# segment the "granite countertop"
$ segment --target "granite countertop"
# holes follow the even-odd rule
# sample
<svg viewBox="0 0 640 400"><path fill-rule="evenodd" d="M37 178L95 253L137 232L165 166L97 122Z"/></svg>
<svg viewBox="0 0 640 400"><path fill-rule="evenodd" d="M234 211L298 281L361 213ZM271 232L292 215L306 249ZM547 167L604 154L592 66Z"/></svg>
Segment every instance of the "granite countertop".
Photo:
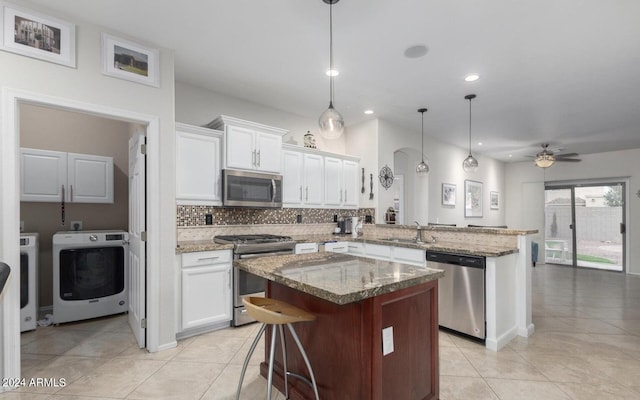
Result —
<svg viewBox="0 0 640 400"><path fill-rule="evenodd" d="M356 242L360 242L390 246L412 248L428 251L436 251L440 252L489 257L497 257L519 252L517 247L494 246L483 244L448 242L439 242L429 243L431 242L416 243L412 241L395 241L376 238L370 238L362 237L355 239L349 239Z"/></svg>
<svg viewBox="0 0 640 400"><path fill-rule="evenodd" d="M417 285L443 277L444 271L429 268L352 256L344 254L323 252L317 253L252 258L234 261L234 266L254 274L303 292L337 304L347 304Z"/></svg>
<svg viewBox="0 0 640 400"><path fill-rule="evenodd" d="M336 235L326 234L324 235L306 235L293 237L293 239L299 243L323 243L337 241L349 241L399 247L412 248L424 250L445 252L466 255L470 255L490 257L497 257L519 252L517 248L513 247L494 246L469 243L446 242L424 243L418 243L407 241L393 241L384 239L363 237L354 238L350 235ZM176 248L176 254L192 252L233 249L233 244L217 244L210 240L205 240L201 241L193 241L179 242Z"/></svg>
<svg viewBox="0 0 640 400"><path fill-rule="evenodd" d="M221 244L215 243L211 240L205 240L201 241L196 241L178 242L176 249L176 254L193 252L208 251L222 250L233 249L234 245L232 244Z"/></svg>

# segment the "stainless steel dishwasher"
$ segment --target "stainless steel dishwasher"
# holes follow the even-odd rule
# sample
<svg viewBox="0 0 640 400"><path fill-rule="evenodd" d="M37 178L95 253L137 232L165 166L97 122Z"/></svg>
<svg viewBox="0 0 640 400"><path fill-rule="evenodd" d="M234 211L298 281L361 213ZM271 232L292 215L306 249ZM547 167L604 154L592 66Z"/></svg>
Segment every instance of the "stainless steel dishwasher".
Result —
<svg viewBox="0 0 640 400"><path fill-rule="evenodd" d="M469 256L427 251L427 267L445 270L445 276L438 281L439 318L439 326L446 328L483 340L486 338L485 308L485 257Z"/></svg>

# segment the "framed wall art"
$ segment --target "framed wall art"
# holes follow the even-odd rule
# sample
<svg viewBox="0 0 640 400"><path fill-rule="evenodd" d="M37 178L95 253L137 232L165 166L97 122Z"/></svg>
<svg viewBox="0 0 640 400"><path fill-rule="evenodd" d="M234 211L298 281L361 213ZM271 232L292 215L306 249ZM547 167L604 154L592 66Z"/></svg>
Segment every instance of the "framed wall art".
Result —
<svg viewBox="0 0 640 400"><path fill-rule="evenodd" d="M448 183L442 183L442 205L444 206L455 207L456 203L456 185Z"/></svg>
<svg viewBox="0 0 640 400"><path fill-rule="evenodd" d="M159 49L145 46L104 33L102 33L103 69L103 74L155 87L160 87L160 82Z"/></svg>
<svg viewBox="0 0 640 400"><path fill-rule="evenodd" d="M0 3L0 50L6 51L74 68L76 67L76 37L74 24L46 15L11 5Z"/></svg>
<svg viewBox="0 0 640 400"><path fill-rule="evenodd" d="M465 180L465 207L464 214L465 218L481 218L483 215L483 186L482 182L480 182L469 180Z"/></svg>
<svg viewBox="0 0 640 400"><path fill-rule="evenodd" d="M499 208L499 192L495 191L491 191L490 194L490 209L494 210L498 210Z"/></svg>

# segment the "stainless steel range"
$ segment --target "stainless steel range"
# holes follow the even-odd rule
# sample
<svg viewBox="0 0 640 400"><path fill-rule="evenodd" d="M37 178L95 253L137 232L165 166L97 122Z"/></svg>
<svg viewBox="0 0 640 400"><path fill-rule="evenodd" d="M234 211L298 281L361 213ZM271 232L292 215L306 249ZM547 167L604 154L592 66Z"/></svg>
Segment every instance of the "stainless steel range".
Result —
<svg viewBox="0 0 640 400"><path fill-rule="evenodd" d="M256 235L224 235L214 237L214 242L222 244L234 244L234 259L239 259L289 254L293 254L296 242L291 237L287 236L264 234ZM234 310L232 322L233 326L240 326L255 321L247 313L242 301L243 297L253 296L264 297L265 293L265 279L233 267L233 298Z"/></svg>

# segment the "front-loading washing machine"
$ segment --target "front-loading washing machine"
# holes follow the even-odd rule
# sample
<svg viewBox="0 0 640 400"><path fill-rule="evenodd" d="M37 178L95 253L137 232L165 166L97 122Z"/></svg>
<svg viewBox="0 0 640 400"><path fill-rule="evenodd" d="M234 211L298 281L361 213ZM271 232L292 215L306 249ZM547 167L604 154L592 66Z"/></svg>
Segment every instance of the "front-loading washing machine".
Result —
<svg viewBox="0 0 640 400"><path fill-rule="evenodd" d="M20 238L20 327L22 332L36 329L38 306L38 233L21 233Z"/></svg>

